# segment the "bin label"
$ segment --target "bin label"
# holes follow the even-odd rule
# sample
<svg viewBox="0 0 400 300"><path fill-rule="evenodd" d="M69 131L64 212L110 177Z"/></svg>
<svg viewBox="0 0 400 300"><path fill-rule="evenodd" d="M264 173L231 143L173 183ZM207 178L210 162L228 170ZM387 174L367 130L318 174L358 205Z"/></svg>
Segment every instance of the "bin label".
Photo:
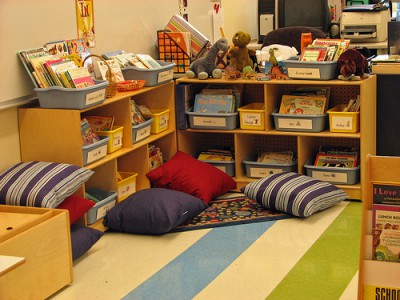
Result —
<svg viewBox="0 0 400 300"><path fill-rule="evenodd" d="M86 98L85 101L86 106L96 103L105 99L105 89L101 89L101 90L96 91L86 94Z"/></svg>
<svg viewBox="0 0 400 300"><path fill-rule="evenodd" d="M318 179L322 181L327 181L337 183L344 183L348 182L348 178L347 173L331 172L316 171L312 171L312 177L316 179Z"/></svg>
<svg viewBox="0 0 400 300"><path fill-rule="evenodd" d="M283 118L279 118L278 121L279 128L298 129L305 129L312 130L313 127L312 126L313 124L312 119L297 119Z"/></svg>

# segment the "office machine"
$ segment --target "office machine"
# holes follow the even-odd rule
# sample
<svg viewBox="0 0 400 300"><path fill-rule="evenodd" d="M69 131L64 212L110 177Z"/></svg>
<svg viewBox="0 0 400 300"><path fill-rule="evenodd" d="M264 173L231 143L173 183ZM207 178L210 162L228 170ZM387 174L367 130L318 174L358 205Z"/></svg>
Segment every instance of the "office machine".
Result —
<svg viewBox="0 0 400 300"><path fill-rule="evenodd" d="M364 43L374 43L386 41L388 37L388 25L387 23L391 21L391 17L390 10L384 7L380 8L377 8L372 5L357 5L355 6L350 6L343 9L340 26L340 36L345 39L349 39L353 42Z"/></svg>

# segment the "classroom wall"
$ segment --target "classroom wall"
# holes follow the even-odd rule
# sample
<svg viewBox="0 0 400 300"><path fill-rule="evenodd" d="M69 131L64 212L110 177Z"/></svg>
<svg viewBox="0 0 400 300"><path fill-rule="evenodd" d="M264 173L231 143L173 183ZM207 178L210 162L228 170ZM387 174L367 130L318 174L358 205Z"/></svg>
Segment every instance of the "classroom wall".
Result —
<svg viewBox="0 0 400 300"><path fill-rule="evenodd" d="M75 0L42 0L38 1L24 0L0 0L0 49L0 125L3 129L0 133L0 171L20 160L19 155L18 124L16 105L23 104L35 98L34 87L16 54L18 50L33 48L40 46L47 42L62 39L77 38ZM94 18L96 34L96 46L91 49L92 53L99 54L118 49L122 49L138 53L146 53L156 57L156 31L165 27L169 20L174 14L179 13L179 2L175 0L152 0L140 1L118 0L94 0ZM224 28L226 36L229 40L237 30L248 31L255 39L257 35L257 0L224 0L220 2L225 11ZM189 22L211 40L212 36L212 11L215 1L207 0L188 0L188 6Z"/></svg>

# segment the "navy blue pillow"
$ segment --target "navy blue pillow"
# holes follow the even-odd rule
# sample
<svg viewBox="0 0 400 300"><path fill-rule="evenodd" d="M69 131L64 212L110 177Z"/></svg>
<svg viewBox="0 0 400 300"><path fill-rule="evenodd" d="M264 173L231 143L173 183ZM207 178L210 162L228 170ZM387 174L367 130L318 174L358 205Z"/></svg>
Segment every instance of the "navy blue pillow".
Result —
<svg viewBox="0 0 400 300"><path fill-rule="evenodd" d="M114 206L106 215L103 222L105 226L115 231L140 234L163 234L188 221L196 216L204 210L207 206L202 200L191 195L179 191L162 188L151 188L140 190L133 194L123 201Z"/></svg>
<svg viewBox="0 0 400 300"><path fill-rule="evenodd" d="M72 256L74 260L81 256L89 250L104 234L103 232L93 228L84 226L76 223L71 225L71 238Z"/></svg>

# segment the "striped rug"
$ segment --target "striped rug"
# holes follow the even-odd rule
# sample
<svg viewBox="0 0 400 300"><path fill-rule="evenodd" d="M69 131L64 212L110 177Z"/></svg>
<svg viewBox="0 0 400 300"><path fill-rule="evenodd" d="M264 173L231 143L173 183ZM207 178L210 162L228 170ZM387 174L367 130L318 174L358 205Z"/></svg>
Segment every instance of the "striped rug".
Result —
<svg viewBox="0 0 400 300"><path fill-rule="evenodd" d="M179 299L223 299L291 299L354 300L357 294L357 279L362 202L344 202L304 219L297 218L167 234L162 236L145 236L117 233L108 233L85 255L74 263L74 283L53 297L53 299Z"/></svg>

